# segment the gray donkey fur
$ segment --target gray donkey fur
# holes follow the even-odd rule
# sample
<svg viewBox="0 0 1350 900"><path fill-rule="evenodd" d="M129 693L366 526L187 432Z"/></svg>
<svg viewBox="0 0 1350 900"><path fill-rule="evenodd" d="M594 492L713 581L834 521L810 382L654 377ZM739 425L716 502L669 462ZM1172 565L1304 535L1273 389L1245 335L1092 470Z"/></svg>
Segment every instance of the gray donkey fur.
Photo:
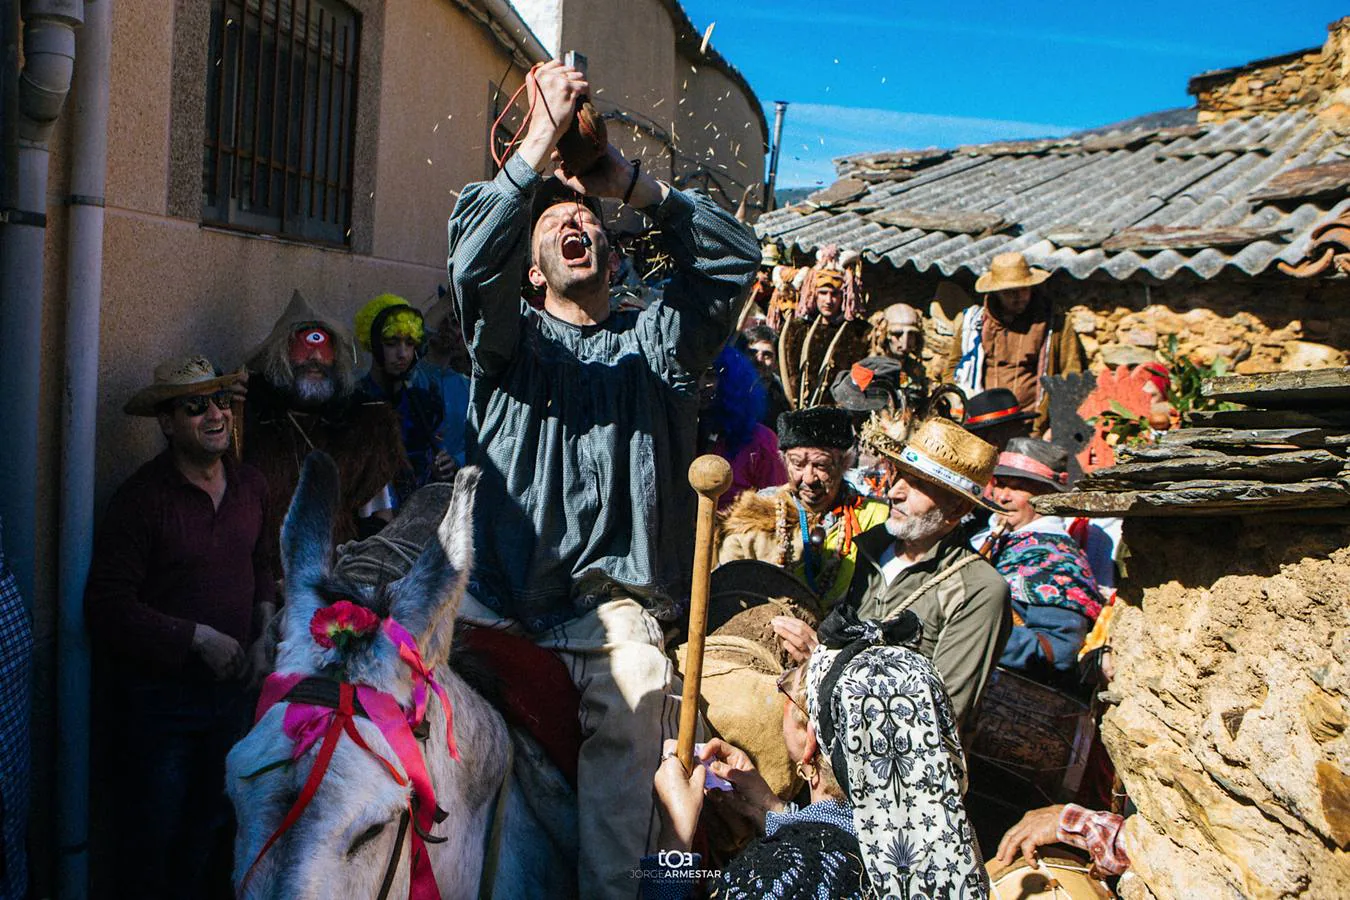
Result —
<svg viewBox="0 0 1350 900"><path fill-rule="evenodd" d="M485 850L498 798L506 797L498 865L494 869L492 897L563 896L574 892L574 860L545 836L519 789L502 792L512 739L499 712L471 688L448 665L455 617L472 564L472 512L479 469L462 469L436 533L403 576L378 586L334 575L330 564L332 524L339 497L336 465L325 454L315 452L307 460L282 529L282 555L286 578L286 602L276 670L317 676L341 666L348 680L386 692L406 707L411 701L412 681L393 644L381 633L364 649L347 654L318 646L309 634L309 619L322 607L342 597L394 618L416 638L424 659L451 698L455 738L462 761L452 761L446 745L445 711L434 694L428 702L429 737L421 746L439 806L450 815L431 830L446 841L426 846L444 900L479 896ZM283 732L285 702L274 705L227 757L226 788L236 810L235 888L247 900L312 900L335 897L375 899L395 846L399 819L408 802L409 787L400 787L378 762L346 736L340 740L322 784L301 817L268 852L246 884L240 884L258 852L283 819L303 786L320 748L317 743L300 759L290 763L293 743ZM400 768L392 749L374 724L357 717L355 725L370 748ZM409 893L409 842L405 841L389 898L399 900Z"/></svg>

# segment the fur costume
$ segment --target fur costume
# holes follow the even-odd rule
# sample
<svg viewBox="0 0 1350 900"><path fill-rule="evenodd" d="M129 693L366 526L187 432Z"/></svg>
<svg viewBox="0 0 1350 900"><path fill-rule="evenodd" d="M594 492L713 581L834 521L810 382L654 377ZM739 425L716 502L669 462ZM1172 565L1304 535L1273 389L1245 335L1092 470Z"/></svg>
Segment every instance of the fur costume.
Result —
<svg viewBox="0 0 1350 900"><path fill-rule="evenodd" d="M871 325L862 316L864 305L858 255L855 251L840 252L836 244L821 248L816 267L802 270L797 277L798 284L796 310L786 318L781 328L778 352L783 382L794 408L833 403L827 390L839 373L848 370L853 363L869 355ZM838 288L842 296L841 319L831 323L821 319L816 310L816 290L826 286Z"/></svg>
<svg viewBox="0 0 1350 900"><path fill-rule="evenodd" d="M353 395L353 354L350 337L333 319L317 313L297 291L266 341L254 349L247 362L251 374L244 418L244 460L264 473L268 487L268 533L269 562L276 577L282 576L279 554L280 528L306 456L315 449L328 453L338 465L344 514L336 517L333 538L337 544L358 538L357 512L396 479L406 462L398 422L392 410L383 402L362 402ZM314 411L305 412L292 408L290 395L291 371L286 350L292 333L305 326L318 326L328 331L336 347L333 376L335 397Z"/></svg>
<svg viewBox="0 0 1350 900"><path fill-rule="evenodd" d="M853 537L885 521L889 515L889 504L861 497L845 482L840 488L839 507L823 516L808 516L809 525L824 527L826 535L823 547L813 550L815 564L809 566L804 556L798 504L794 494L785 486L758 493L744 492L725 510L719 514L718 530L715 540L719 565L738 559L755 559L783 568L799 579L817 583L812 588L825 610L844 596L851 583L857 552Z"/></svg>
<svg viewBox="0 0 1350 900"><path fill-rule="evenodd" d="M779 358L786 378L784 384L795 409L832 402L828 389L840 371L848 371L852 364L868 356L870 325L863 319L846 319L838 325L832 325L819 316L808 319L795 317L787 322L780 337Z"/></svg>

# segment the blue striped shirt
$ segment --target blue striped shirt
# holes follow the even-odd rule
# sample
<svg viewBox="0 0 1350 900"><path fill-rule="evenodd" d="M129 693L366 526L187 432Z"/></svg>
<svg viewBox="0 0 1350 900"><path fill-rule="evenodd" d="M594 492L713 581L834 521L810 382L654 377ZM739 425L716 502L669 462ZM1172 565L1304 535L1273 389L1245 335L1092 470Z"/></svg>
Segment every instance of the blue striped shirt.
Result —
<svg viewBox="0 0 1350 900"><path fill-rule="evenodd" d="M656 608L684 597L691 556L695 495L685 475L695 451L698 379L732 331L734 305L756 270L760 254L753 232L700 193L671 190L662 204L644 211L660 229L662 247L677 269L661 300L645 310L614 313L601 324L581 328L524 304L519 292L528 266L531 201L540 176L514 156L494 180L466 186L449 221L449 273L473 365L467 457L483 469L475 517L476 567L470 589L485 604L536 632L584 614L618 589Z"/></svg>

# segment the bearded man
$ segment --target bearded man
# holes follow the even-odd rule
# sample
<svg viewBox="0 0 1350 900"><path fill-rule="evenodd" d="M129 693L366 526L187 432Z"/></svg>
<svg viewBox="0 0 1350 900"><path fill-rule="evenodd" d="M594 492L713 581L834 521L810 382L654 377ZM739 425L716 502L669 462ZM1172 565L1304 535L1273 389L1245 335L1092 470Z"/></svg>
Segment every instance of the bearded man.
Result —
<svg viewBox="0 0 1350 900"><path fill-rule="evenodd" d="M527 79L530 115L523 141L493 180L464 187L449 223L450 281L473 362L468 460L482 469L475 520L476 566L460 619L514 629L562 657L581 693L582 742L577 768L580 895L590 897L633 897L632 867L658 836L650 791L632 789L648 780L677 718L678 680L663 650L658 613L673 612L675 601L686 595L696 495L685 483L697 433L698 381L730 334L737 299L752 278L760 255L753 233L701 193L677 191L626 161L612 145L589 173L552 181L566 192L541 189L541 174L589 87L582 72L554 60L535 68ZM676 270L661 299L645 310L611 311L607 281L618 264L600 214L600 197L618 199L654 220ZM524 279L544 293L541 310L521 300Z"/></svg>
<svg viewBox="0 0 1350 900"><path fill-rule="evenodd" d="M966 723L977 707L986 682L1006 644L1011 626L1008 585L991 564L966 545L959 523L976 506L1003 511L982 496L996 464L997 450L947 419L933 418L925 421L903 446L871 422L863 437L879 454L889 470L890 517L858 537L858 560L845 602L863 619L887 620L911 609L924 625L919 651L931 660L943 679L959 722ZM814 632L803 626L783 642L790 655L804 660L817 643Z"/></svg>
<svg viewBox="0 0 1350 900"><path fill-rule="evenodd" d="M340 515L336 516L333 539L338 544L377 530L393 514L393 483L407 464L396 416L386 403L361 399L355 393L354 354L350 337L332 318L319 314L297 290L269 336L248 355L247 366L251 373L242 442L246 461L264 473L268 488L267 544L273 577L282 577L279 549L280 525L298 481L302 462L312 450L321 450L333 457L339 468L341 495Z"/></svg>

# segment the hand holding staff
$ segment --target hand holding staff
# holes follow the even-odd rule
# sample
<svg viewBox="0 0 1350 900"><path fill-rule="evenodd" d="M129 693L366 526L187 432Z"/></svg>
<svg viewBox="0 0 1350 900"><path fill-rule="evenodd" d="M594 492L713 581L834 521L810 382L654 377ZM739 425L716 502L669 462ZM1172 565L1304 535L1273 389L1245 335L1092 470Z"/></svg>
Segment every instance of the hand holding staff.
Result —
<svg viewBox="0 0 1350 900"><path fill-rule="evenodd" d="M730 465L721 457L709 454L696 458L689 468L689 482L699 495L696 531L696 541L691 586L688 642L676 754L685 772L692 772L694 747L708 610L708 599L712 557L713 526L717 500L731 484L732 476Z"/></svg>

